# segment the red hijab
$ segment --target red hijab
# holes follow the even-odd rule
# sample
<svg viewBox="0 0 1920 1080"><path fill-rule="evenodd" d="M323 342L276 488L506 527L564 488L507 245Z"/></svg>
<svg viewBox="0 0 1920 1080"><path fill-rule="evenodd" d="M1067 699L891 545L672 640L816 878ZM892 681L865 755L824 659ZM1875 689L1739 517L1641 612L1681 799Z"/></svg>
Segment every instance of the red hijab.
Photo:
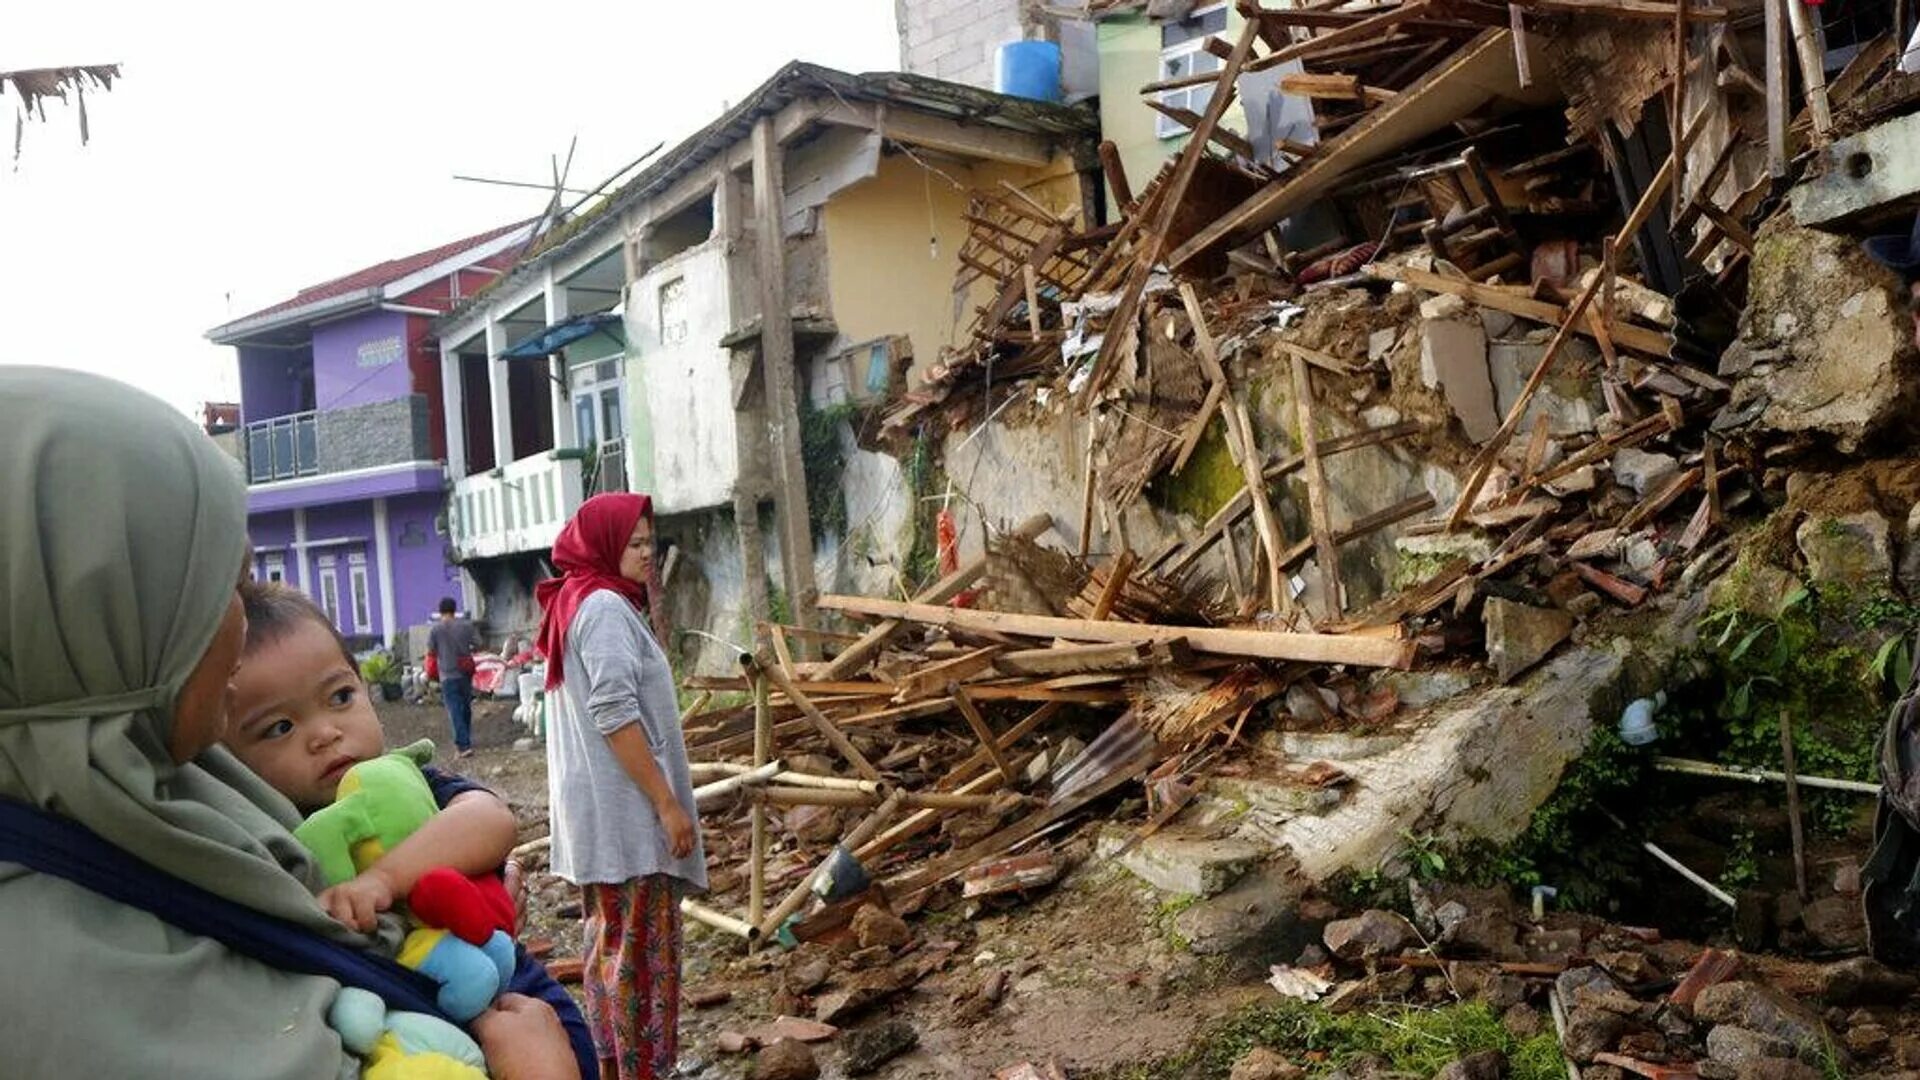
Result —
<svg viewBox="0 0 1920 1080"><path fill-rule="evenodd" d="M562 683L565 635L581 603L595 591L611 590L626 598L645 619L648 613L648 587L620 576L619 560L640 520L653 521L653 511L650 496L630 493L603 493L587 499L561 531L552 549L552 559L559 576L537 583L535 593L544 613L537 639L537 648L546 658L546 688L550 690Z"/></svg>

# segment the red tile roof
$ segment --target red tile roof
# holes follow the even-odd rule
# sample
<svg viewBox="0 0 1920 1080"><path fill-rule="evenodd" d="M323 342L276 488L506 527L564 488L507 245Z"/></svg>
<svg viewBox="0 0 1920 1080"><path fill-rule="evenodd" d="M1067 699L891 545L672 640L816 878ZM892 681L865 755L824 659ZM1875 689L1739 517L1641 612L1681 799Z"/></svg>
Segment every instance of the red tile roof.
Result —
<svg viewBox="0 0 1920 1080"><path fill-rule="evenodd" d="M391 283L524 227L528 223L522 220L424 251L375 264L350 273L303 289L292 297L229 322L244 322L331 298Z"/></svg>

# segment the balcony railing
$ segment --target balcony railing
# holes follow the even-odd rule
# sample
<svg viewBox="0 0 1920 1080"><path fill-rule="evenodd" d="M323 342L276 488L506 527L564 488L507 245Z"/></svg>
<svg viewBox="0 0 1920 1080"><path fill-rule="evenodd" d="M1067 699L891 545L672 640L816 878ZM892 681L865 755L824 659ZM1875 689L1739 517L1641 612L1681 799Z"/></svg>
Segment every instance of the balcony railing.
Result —
<svg viewBox="0 0 1920 1080"><path fill-rule="evenodd" d="M316 475L320 470L318 447L317 412L307 411L246 425L246 454L250 482L259 483Z"/></svg>
<svg viewBox="0 0 1920 1080"><path fill-rule="evenodd" d="M578 451L543 452L517 460L504 467L460 479L454 483L451 510L453 544L458 559L493 557L550 548L563 526L583 500L583 472Z"/></svg>

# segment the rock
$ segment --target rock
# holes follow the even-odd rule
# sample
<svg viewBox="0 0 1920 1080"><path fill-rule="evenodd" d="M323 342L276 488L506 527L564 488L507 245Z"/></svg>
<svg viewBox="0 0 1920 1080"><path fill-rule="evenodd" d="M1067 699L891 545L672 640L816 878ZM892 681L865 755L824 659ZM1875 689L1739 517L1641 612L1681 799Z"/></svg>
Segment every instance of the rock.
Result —
<svg viewBox="0 0 1920 1080"><path fill-rule="evenodd" d="M1473 688L1472 678L1467 672L1448 668L1436 668L1406 672L1391 672L1377 679L1375 684L1389 687L1396 693L1403 709L1419 709L1462 694Z"/></svg>
<svg viewBox="0 0 1920 1080"><path fill-rule="evenodd" d="M1820 971L1820 998L1825 1004L1846 1007L1869 1004L1898 1005L1920 988L1920 979L1906 973L1893 970L1869 958L1858 957L1828 965Z"/></svg>
<svg viewBox="0 0 1920 1080"><path fill-rule="evenodd" d="M1485 909L1469 912L1462 908L1459 917L1449 918L1444 913L1448 907L1461 907L1456 901L1442 907L1439 919L1442 927L1441 942L1447 949L1446 955L1473 958L1483 957L1498 958L1513 954L1516 944L1517 929L1503 911Z"/></svg>
<svg viewBox="0 0 1920 1080"><path fill-rule="evenodd" d="M1708 1054L1713 1060L1737 1067L1765 1058L1789 1058L1795 1056L1795 1047L1781 1039L1752 1030L1728 1024L1720 1024L1709 1030L1706 1042Z"/></svg>
<svg viewBox="0 0 1920 1080"><path fill-rule="evenodd" d="M735 1031L727 1030L719 1032L715 1039L715 1047L719 1052L727 1054L739 1054L744 1053L751 1048L751 1043L745 1034Z"/></svg>
<svg viewBox="0 0 1920 1080"><path fill-rule="evenodd" d="M1574 1007L1569 1015L1563 1045L1564 1052L1577 1063L1590 1063L1596 1054L1612 1051L1620 1037L1627 1031L1628 1023L1624 1017L1606 1010L1582 1007Z"/></svg>
<svg viewBox="0 0 1920 1080"><path fill-rule="evenodd" d="M886 995L868 987L856 987L848 989L830 992L819 997L815 1003L815 1018L821 1023L838 1026L879 1001Z"/></svg>
<svg viewBox="0 0 1920 1080"><path fill-rule="evenodd" d="M1632 447L1626 447L1616 452L1612 464L1615 481L1629 488L1642 497L1656 492L1668 481L1679 474L1680 468L1678 460L1669 455L1643 451Z"/></svg>
<svg viewBox="0 0 1920 1080"><path fill-rule="evenodd" d="M1389 327L1373 331L1368 338L1368 362L1374 363L1384 360L1389 354L1397 343L1399 332L1397 328Z"/></svg>
<svg viewBox="0 0 1920 1080"><path fill-rule="evenodd" d="M1825 1073L1820 1069L1793 1058L1763 1058L1751 1061L1738 1068L1738 1080L1824 1080Z"/></svg>
<svg viewBox="0 0 1920 1080"><path fill-rule="evenodd" d="M1578 928L1559 930L1536 928L1529 932L1521 944L1527 959L1539 963L1564 963L1581 952L1583 945L1583 935Z"/></svg>
<svg viewBox="0 0 1920 1080"><path fill-rule="evenodd" d="M843 1067L848 1075L857 1076L875 1071L882 1065L918 1045L918 1035L914 1027L904 1020L894 1019L867 1028L845 1032L842 1037L843 1048Z"/></svg>
<svg viewBox="0 0 1920 1080"><path fill-rule="evenodd" d="M1417 984L1417 977L1411 968L1396 968L1375 973L1355 982L1342 985L1318 1004L1329 1013L1339 1014L1353 1011L1381 1001L1402 1000L1411 994Z"/></svg>
<svg viewBox="0 0 1920 1080"><path fill-rule="evenodd" d="M1515 1040L1524 1042L1543 1032L1547 1025L1546 1019L1539 1010L1528 1004L1522 1002L1507 1009L1501 1016L1503 1026Z"/></svg>
<svg viewBox="0 0 1920 1080"><path fill-rule="evenodd" d="M1103 830L1096 842L1096 851L1103 857L1116 857L1122 866L1157 889L1178 895L1203 898L1216 895L1240 879L1268 853L1265 849L1250 841L1231 836L1221 837L1175 826L1161 830L1137 842L1131 829L1110 828Z"/></svg>
<svg viewBox="0 0 1920 1080"><path fill-rule="evenodd" d="M732 999L732 992L724 987L689 987L685 992L685 999L688 1005L697 1009L713 1008L728 1002Z"/></svg>
<svg viewBox="0 0 1920 1080"><path fill-rule="evenodd" d="M1571 615L1557 609L1533 607L1498 597L1489 597L1483 609L1488 657L1500 682L1509 682L1541 660L1571 633L1574 621Z"/></svg>
<svg viewBox="0 0 1920 1080"><path fill-rule="evenodd" d="M1504 1080L1508 1072L1508 1064L1505 1054L1498 1050L1488 1050L1473 1054L1450 1063L1435 1074L1433 1080Z"/></svg>
<svg viewBox="0 0 1920 1080"><path fill-rule="evenodd" d="M1621 989L1615 980L1600 968L1593 966L1568 969L1555 978L1555 990L1562 1002L1570 1006L1577 1003L1582 993L1616 991Z"/></svg>
<svg viewBox="0 0 1920 1080"><path fill-rule="evenodd" d="M1636 951L1599 952L1593 959L1607 972L1626 985L1642 985L1660 980L1664 975L1644 954Z"/></svg>
<svg viewBox="0 0 1920 1080"><path fill-rule="evenodd" d="M1335 921L1326 926L1323 937L1326 947L1337 957L1351 961L1399 954L1413 939L1412 929L1401 916L1387 911L1369 910L1357 917Z"/></svg>
<svg viewBox="0 0 1920 1080"><path fill-rule="evenodd" d="M1739 343L1756 354L1777 351L1775 363L1757 366L1736 384L1736 397L1750 386L1762 387L1771 400L1760 423L1782 432L1803 432L1827 437L1841 454L1853 454L1866 439L1901 422L1904 402L1914 393L1913 332L1900 280L1868 260L1852 237L1796 226L1789 215L1779 215L1760 230L1752 259L1747 306L1741 317Z"/></svg>
<svg viewBox="0 0 1920 1080"><path fill-rule="evenodd" d="M815 1080L821 1072L810 1047L796 1040L782 1038L765 1047L756 1055L753 1074L756 1080Z"/></svg>
<svg viewBox="0 0 1920 1080"><path fill-rule="evenodd" d="M842 834L840 814L832 807L803 805L789 808L782 816L784 827L799 840L809 843L830 843L837 840Z"/></svg>
<svg viewBox="0 0 1920 1080"><path fill-rule="evenodd" d="M1895 1064L1902 1068L1911 1068L1920 1067L1920 1036L1904 1034L1894 1037L1891 1041L1891 1051Z"/></svg>
<svg viewBox="0 0 1920 1080"><path fill-rule="evenodd" d="M1876 1057L1887 1049L1891 1041L1889 1033L1883 1026L1876 1024L1862 1024L1849 1028L1844 1038L1849 1050L1856 1055L1869 1058Z"/></svg>
<svg viewBox="0 0 1920 1080"><path fill-rule="evenodd" d="M1483 326L1475 319L1429 315L1421 325L1420 369L1423 385L1440 390L1453 414L1459 419L1469 441L1483 443L1499 429L1502 419L1489 369L1488 346ZM1436 301L1454 299L1443 294L1423 304L1423 312Z"/></svg>
<svg viewBox="0 0 1920 1080"><path fill-rule="evenodd" d="M1828 1032L1822 1020L1797 1001L1771 988L1749 981L1731 981L1708 987L1699 993L1694 1005L1695 1019L1706 1023L1734 1025L1768 1035L1793 1047L1805 1058L1817 1060L1828 1041Z"/></svg>
<svg viewBox="0 0 1920 1080"><path fill-rule="evenodd" d="M1865 949L1866 931L1863 911L1858 898L1841 896L1827 896L1806 905L1802 913L1802 921L1807 931L1823 948L1840 951Z"/></svg>
<svg viewBox="0 0 1920 1080"><path fill-rule="evenodd" d="M912 933L905 921L884 908L871 904L860 907L853 917L852 928L855 938L863 948L885 947L891 949L903 946L911 940Z"/></svg>
<svg viewBox="0 0 1920 1080"><path fill-rule="evenodd" d="M1837 516L1809 516L1796 531L1796 542L1807 564L1809 578L1816 583L1835 583L1855 587L1887 586L1890 582L1893 564L1888 523L1885 517L1873 511Z"/></svg>
<svg viewBox="0 0 1920 1080"><path fill-rule="evenodd" d="M1328 921L1336 912L1329 904L1301 898L1303 887L1296 875L1280 864L1262 864L1226 890L1192 904L1173 918L1173 929L1195 955L1231 957L1250 971L1263 971L1270 963L1291 961L1319 940ZM1323 959L1303 962L1303 966L1317 966Z"/></svg>
<svg viewBox="0 0 1920 1080"><path fill-rule="evenodd" d="M1266 1047L1254 1047L1233 1063L1228 1080L1299 1080L1307 1075L1304 1069L1290 1062L1276 1051Z"/></svg>
<svg viewBox="0 0 1920 1080"><path fill-rule="evenodd" d="M1530 988L1526 980L1519 977L1502 974L1496 971L1488 976L1474 996L1495 1011L1503 1011L1521 1005L1528 995Z"/></svg>
<svg viewBox="0 0 1920 1080"><path fill-rule="evenodd" d="M1529 432L1540 417L1547 417L1549 434L1560 438L1590 434L1596 430L1596 421L1606 408L1598 398L1598 380L1587 380L1592 390L1583 397L1581 393L1586 387L1571 389L1576 380L1550 379L1533 396L1523 413L1520 431ZM1513 406L1544 353L1550 330L1530 341L1503 340L1489 343L1488 364L1495 391L1496 404L1502 418ZM1566 364L1561 371L1586 369L1586 361L1597 356L1596 350L1579 338L1565 341L1555 365Z"/></svg>
<svg viewBox="0 0 1920 1080"><path fill-rule="evenodd" d="M789 966L782 980L782 986L794 995L803 995L811 992L826 983L832 972L831 964L825 957L813 956L796 962Z"/></svg>

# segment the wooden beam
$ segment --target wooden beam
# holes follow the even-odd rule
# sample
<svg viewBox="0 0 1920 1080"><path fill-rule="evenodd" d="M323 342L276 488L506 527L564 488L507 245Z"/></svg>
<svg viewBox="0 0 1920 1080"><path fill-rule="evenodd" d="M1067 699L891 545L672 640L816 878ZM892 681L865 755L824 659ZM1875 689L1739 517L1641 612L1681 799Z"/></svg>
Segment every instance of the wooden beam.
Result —
<svg viewBox="0 0 1920 1080"><path fill-rule="evenodd" d="M865 779L877 782L885 780L881 774L836 725L819 710L806 695L773 664L765 663L756 657L742 656L742 664L755 676L763 675L785 694L790 701L840 755Z"/></svg>
<svg viewBox="0 0 1920 1080"><path fill-rule="evenodd" d="M1376 279L1402 282L1414 288L1459 296L1477 305L1524 317L1547 325L1558 326L1567 322L1564 306L1514 294L1493 286L1446 277L1436 273L1387 264L1371 264L1367 272ZM1607 328L1615 345L1662 358L1671 357L1671 343L1665 333L1616 319L1608 321ZM1574 329L1585 336L1595 336L1591 324L1581 320Z"/></svg>
<svg viewBox="0 0 1920 1080"><path fill-rule="evenodd" d="M812 676L815 681L837 681L866 666L905 625L897 622L882 622L871 629ZM917 602L942 605L970 587L984 575L988 567L987 557L983 555L965 563L957 570L914 597ZM1033 540L1053 526L1050 515L1039 514L1022 521L1010 534L1024 540Z"/></svg>
<svg viewBox="0 0 1920 1080"><path fill-rule="evenodd" d="M1337 620L1343 611L1338 545L1333 535L1324 468L1318 449L1316 426L1313 412L1311 382L1305 359L1296 353L1289 355L1301 449L1308 491L1310 529L1320 580L1320 601L1324 618Z"/></svg>
<svg viewBox="0 0 1920 1080"><path fill-rule="evenodd" d="M1135 197L1116 143L1109 138L1099 144L1098 152L1103 171L1114 196L1118 210L1129 213L1135 204Z"/></svg>
<svg viewBox="0 0 1920 1080"><path fill-rule="evenodd" d="M1427 7L1425 0L1411 0L1396 8L1278 50L1248 64L1245 70L1255 72L1275 67L1295 59L1307 58L1350 43L1375 40L1392 27L1425 14Z"/></svg>
<svg viewBox="0 0 1920 1080"><path fill-rule="evenodd" d="M766 393L765 416L770 441L784 582L795 624L810 629L817 623L813 600L818 591L813 572L813 547L799 415L791 310L786 288L784 209L784 149L776 142L771 118L763 117L755 124L751 135L757 269L760 311L760 360ZM810 644L801 642L801 659L810 659L814 653ZM749 578L759 572L750 568Z"/></svg>
<svg viewBox="0 0 1920 1080"><path fill-rule="evenodd" d="M1673 21L1677 10L1687 20L1700 22L1725 21L1732 15L1729 9L1697 5L1684 5L1653 0L1511 0L1512 5L1535 11L1554 14L1594 14L1650 21Z"/></svg>
<svg viewBox="0 0 1920 1080"><path fill-rule="evenodd" d="M828 595L821 598L822 608L884 619L902 619L952 630L997 632L1027 637L1054 638L1093 642L1171 642L1184 639L1195 651L1219 655L1323 663L1350 663L1364 666L1408 668L1415 654L1411 643L1348 635L1300 633L1206 627L1184 627L1076 619L963 609L854 596Z"/></svg>
<svg viewBox="0 0 1920 1080"><path fill-rule="evenodd" d="M1401 91L1395 101L1367 112L1337 137L1322 144L1320 153L1286 173L1195 234L1167 257L1168 267L1178 271L1207 251L1251 236L1326 194L1347 174L1460 119L1494 97L1520 94L1512 59L1510 30L1489 29L1432 67Z"/></svg>
<svg viewBox="0 0 1920 1080"><path fill-rule="evenodd" d="M1786 67L1787 30L1780 0L1762 0L1764 11L1764 70L1766 90L1765 104L1769 174L1776 178L1785 176L1788 168L1787 135L1789 106Z"/></svg>
<svg viewBox="0 0 1920 1080"><path fill-rule="evenodd" d="M1000 774L1005 787L1014 787L1018 779L1010 762L1001 748L989 725L970 699L965 689L956 684L948 686L948 691L957 710L961 713Z"/></svg>

